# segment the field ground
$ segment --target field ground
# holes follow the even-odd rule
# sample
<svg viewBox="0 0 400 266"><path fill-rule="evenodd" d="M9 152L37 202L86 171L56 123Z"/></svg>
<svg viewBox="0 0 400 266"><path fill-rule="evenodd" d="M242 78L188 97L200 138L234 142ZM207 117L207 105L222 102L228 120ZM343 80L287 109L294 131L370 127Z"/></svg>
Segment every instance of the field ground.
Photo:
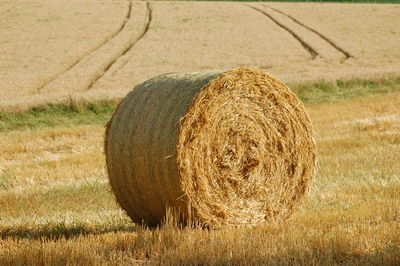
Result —
<svg viewBox="0 0 400 266"><path fill-rule="evenodd" d="M124 0L86 1L84 6L80 1L43 0L23 1L0 0L0 108L10 110L25 110L40 103L65 101L68 97L97 99L102 98L121 98L137 84L147 79L166 72L185 71L197 71L234 68L244 65L259 67L287 82L292 82L379 77L386 76L400 76L400 5L391 4L282 3L220 2L151 2Z"/></svg>
<svg viewBox="0 0 400 266"><path fill-rule="evenodd" d="M400 121L400 83L396 82L390 86L398 86L392 90L382 89L372 91L366 87L354 88L355 93L362 89L370 92L362 98L344 94L342 89L319 85L325 92L314 90L313 94L297 91L302 99L308 99L307 109L314 123L319 156L318 175L311 187L308 196L298 212L288 222L249 228L226 228L217 231L197 229L179 229L169 222L160 230L150 230L135 226L117 205L110 190L104 168L103 142L104 124L115 106L112 101L96 105L73 105L63 108L55 106L22 114L2 113L3 120L0 141L2 148L0 152L1 169L0 184L0 264L17 263L58 264L122 264L143 263L188 264L192 263L209 264L258 264L262 263L287 264L297 263L308 264L356 264L395 265L399 263L400 255ZM94 111L100 116L91 116Z"/></svg>
<svg viewBox="0 0 400 266"><path fill-rule="evenodd" d="M79 0L0 0L0 265L65 265L199 264L204 265L259 264L308 265L400 265L400 48L400 5L362 4L199 2L155 2L120 0L86 1L84 6ZM133 224L116 203L107 181L103 151L104 126L121 98L138 83L159 74L177 71L197 71L234 68L242 65L257 66L285 81L305 103L314 125L318 151L318 173L300 209L287 222L251 227L206 230L198 228L178 228L171 219L160 228L152 230Z"/></svg>

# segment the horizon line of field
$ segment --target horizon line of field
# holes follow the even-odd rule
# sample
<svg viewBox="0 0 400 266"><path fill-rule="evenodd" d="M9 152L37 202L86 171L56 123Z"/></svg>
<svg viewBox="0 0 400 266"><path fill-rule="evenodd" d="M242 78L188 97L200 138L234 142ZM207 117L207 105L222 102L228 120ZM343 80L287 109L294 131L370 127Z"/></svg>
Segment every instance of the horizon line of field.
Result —
<svg viewBox="0 0 400 266"><path fill-rule="evenodd" d="M204 1L219 2L219 1L226 2L275 2L296 3L305 3L309 2L314 3L337 3L350 4L355 3L353 4L359 3L374 4L372 3L381 4L396 4L400 3L400 0L190 0L200 2Z"/></svg>

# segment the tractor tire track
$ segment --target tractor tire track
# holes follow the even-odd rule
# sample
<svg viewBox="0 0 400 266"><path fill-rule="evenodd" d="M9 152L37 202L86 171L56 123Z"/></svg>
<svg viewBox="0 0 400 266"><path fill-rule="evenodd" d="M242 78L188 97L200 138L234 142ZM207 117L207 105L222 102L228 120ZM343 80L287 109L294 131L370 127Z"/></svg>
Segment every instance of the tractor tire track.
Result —
<svg viewBox="0 0 400 266"><path fill-rule="evenodd" d="M152 13L153 13L151 4L150 3L146 1L147 17L145 26L144 26L143 30L134 42L129 46L122 51L121 54L114 59L107 65L105 67L100 75L99 75L94 79L92 81L89 85L86 90L90 90L98 80L102 78L107 72L118 60L129 52L142 38L146 35L149 30L150 25L152 21Z"/></svg>
<svg viewBox="0 0 400 266"><path fill-rule="evenodd" d="M7 13L13 9L15 8L13 7L12 7L8 9L1 12L0 11L0 16Z"/></svg>
<svg viewBox="0 0 400 266"><path fill-rule="evenodd" d="M9 4L13 1L11 1L7 3L2 3L6 5L3 6L3 8L0 8L3 10L0 10L0 16L1 16L16 8L17 8L19 3L13 4L15 5Z"/></svg>
<svg viewBox="0 0 400 266"><path fill-rule="evenodd" d="M278 9L271 7L267 5L264 5L264 6L281 14L287 17L299 25L305 28L310 31L314 32L316 34L331 45L333 47L340 52L345 55L346 59L353 58L355 57L348 52L335 43L335 42L326 36L314 29L306 25L290 15L285 13L282 11Z"/></svg>
<svg viewBox="0 0 400 266"><path fill-rule="evenodd" d="M67 68L53 77L38 88L36 90L35 94L41 92L43 88L44 88L51 83L73 68L86 58L99 49L105 45L111 40L121 33L121 32L125 27L128 21L131 17L132 4L132 0L126 0L129 2L128 7L127 13L126 13L124 21L118 29L117 31L116 31L108 37L99 45L95 47L95 48L88 52L82 57L78 59L72 64Z"/></svg>
<svg viewBox="0 0 400 266"><path fill-rule="evenodd" d="M277 20L273 18L270 14L263 10L253 6L247 5L249 7L262 14L267 17L277 25L288 32L290 34L298 41L300 42L300 43L306 51L310 54L312 59L315 59L319 54L311 45L306 42L299 36L293 31L289 28L281 23Z"/></svg>

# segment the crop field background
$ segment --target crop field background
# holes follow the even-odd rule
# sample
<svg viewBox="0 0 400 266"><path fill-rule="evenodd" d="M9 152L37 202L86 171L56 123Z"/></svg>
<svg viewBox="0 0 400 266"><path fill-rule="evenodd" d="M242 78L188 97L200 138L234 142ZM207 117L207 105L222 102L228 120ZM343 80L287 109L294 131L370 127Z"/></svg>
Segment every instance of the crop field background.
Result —
<svg viewBox="0 0 400 266"><path fill-rule="evenodd" d="M119 0L89 1L32 0L0 0L0 264L83 265L116 264L121 265L144 264L275 264L400 265L400 8L399 4L290 3L258 2L156 2ZM258 67L286 82L304 102L313 122L318 150L318 173L301 207L289 220L279 224L211 230L196 228L179 228L171 217L160 229L148 229L133 223L116 203L107 180L103 150L104 126L121 98L137 84L159 74L177 71L199 71L233 68L244 65Z"/></svg>
<svg viewBox="0 0 400 266"><path fill-rule="evenodd" d="M157 75L175 71L201 71L217 69L228 69L245 65L258 67L287 82L301 82L308 81L379 77L383 75L397 75L400 68L400 6L393 4L280 3L260 2L143 2L124 0L86 1L84 6L77 0L67 2L58 0L8 1L2 0L0 20L0 108L11 110L25 110L32 106L49 102L63 101L69 97L91 99L122 97L137 84Z"/></svg>

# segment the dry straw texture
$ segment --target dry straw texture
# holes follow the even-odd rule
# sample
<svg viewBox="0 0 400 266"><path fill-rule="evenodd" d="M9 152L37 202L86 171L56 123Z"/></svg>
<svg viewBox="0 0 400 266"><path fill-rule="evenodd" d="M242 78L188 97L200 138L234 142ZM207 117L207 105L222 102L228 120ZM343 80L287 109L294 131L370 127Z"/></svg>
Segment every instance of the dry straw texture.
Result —
<svg viewBox="0 0 400 266"><path fill-rule="evenodd" d="M287 218L299 203L314 175L315 161L315 147L310 120L301 102L284 84L266 73L254 69L240 68L232 71L179 74L167 74L151 79L138 86L121 102L106 129L105 151L110 183L121 206L136 223L144 222L151 226L159 224L165 216L167 206L179 210L184 221L195 219L211 227L219 227L224 225L255 224Z"/></svg>

